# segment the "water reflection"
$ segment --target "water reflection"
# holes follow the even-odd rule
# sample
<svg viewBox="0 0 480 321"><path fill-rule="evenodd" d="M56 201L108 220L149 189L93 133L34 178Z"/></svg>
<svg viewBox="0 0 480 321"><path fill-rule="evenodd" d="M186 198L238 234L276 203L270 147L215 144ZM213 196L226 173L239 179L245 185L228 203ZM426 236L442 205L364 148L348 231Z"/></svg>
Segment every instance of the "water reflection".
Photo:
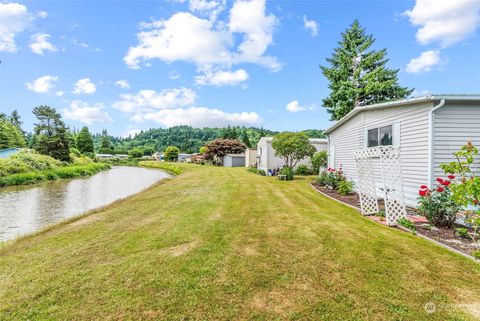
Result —
<svg viewBox="0 0 480 321"><path fill-rule="evenodd" d="M167 173L157 170L134 167L115 167L110 170L85 179L66 180L46 183L34 186L0 188L0 241L12 239L19 235L33 232L46 226L102 206L108 205L114 201L136 193L162 179L169 177Z"/></svg>

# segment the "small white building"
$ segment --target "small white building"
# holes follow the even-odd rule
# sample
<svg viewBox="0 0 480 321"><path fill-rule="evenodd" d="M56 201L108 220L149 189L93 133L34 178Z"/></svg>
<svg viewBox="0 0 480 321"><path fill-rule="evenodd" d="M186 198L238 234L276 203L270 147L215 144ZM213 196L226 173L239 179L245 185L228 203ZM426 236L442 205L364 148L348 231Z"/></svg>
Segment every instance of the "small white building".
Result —
<svg viewBox="0 0 480 321"><path fill-rule="evenodd" d="M282 158L275 156L275 151L272 146L273 137L262 137L259 141L257 145L257 169L264 170L267 174L269 169L281 168L286 164ZM314 146L317 151L327 150L327 139L315 138L309 139L310 143ZM302 164L310 167L311 166L309 157L306 157L297 164L297 166Z"/></svg>
<svg viewBox="0 0 480 321"><path fill-rule="evenodd" d="M228 154L223 157L223 166L226 167L244 167L245 165L245 154Z"/></svg>
<svg viewBox="0 0 480 321"><path fill-rule="evenodd" d="M334 168L341 167L346 177L356 182L356 165L353 154L357 150L383 145L396 145L400 146L403 186L406 204L410 206L416 206L419 187L423 184L433 186L436 177L446 177L440 165L454 161L452 153L457 151L470 139L477 147L480 143L480 95L431 95L427 96L353 108L351 112L325 131L328 136L328 166ZM374 170L376 179L381 180L379 165L374 163Z"/></svg>

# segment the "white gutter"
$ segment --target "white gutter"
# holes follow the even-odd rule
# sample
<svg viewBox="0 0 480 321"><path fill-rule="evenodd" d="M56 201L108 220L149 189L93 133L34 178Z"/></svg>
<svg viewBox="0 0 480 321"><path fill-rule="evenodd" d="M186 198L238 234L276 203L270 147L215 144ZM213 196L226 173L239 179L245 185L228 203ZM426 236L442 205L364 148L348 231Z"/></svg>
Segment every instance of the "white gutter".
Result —
<svg viewBox="0 0 480 321"><path fill-rule="evenodd" d="M434 150L434 112L439 109L443 107L445 104L445 98L443 98L438 105L432 107L429 112L429 117L428 130L429 134L428 141L428 182L429 188L433 186L434 173L433 175L434 169L434 154L433 156Z"/></svg>

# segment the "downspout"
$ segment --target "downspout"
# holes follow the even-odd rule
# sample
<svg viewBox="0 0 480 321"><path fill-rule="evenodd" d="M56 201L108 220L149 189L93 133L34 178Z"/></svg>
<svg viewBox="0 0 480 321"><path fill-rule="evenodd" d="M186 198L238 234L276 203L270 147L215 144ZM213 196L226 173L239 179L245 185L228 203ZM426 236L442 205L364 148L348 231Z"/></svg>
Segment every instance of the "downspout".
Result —
<svg viewBox="0 0 480 321"><path fill-rule="evenodd" d="M445 99L441 99L441 101L437 105L432 107L429 112L429 134L428 145L429 143L428 150L428 184L431 188L433 185L434 174L433 176L434 169L434 112L439 109L442 108L445 104Z"/></svg>

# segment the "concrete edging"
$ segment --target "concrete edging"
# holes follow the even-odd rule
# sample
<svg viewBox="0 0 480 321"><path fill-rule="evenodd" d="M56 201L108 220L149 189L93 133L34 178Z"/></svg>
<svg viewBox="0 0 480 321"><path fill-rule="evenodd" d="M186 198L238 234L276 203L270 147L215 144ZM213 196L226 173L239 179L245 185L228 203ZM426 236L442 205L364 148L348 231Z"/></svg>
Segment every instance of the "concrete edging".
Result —
<svg viewBox="0 0 480 321"><path fill-rule="evenodd" d="M431 242L439 246L451 251L455 253L463 256L477 263L480 263L476 258L470 255L456 249L438 241L428 237L419 233L413 233L413 231L400 225L397 225L396 228L400 230L414 235ZM330 196L315 188L312 183L309 183L310 187L315 191L320 194L330 199L340 203L358 211L358 212L362 212L359 208L347 203ZM388 226L380 223L372 219L369 219L368 216L360 215L364 218L383 226Z"/></svg>

